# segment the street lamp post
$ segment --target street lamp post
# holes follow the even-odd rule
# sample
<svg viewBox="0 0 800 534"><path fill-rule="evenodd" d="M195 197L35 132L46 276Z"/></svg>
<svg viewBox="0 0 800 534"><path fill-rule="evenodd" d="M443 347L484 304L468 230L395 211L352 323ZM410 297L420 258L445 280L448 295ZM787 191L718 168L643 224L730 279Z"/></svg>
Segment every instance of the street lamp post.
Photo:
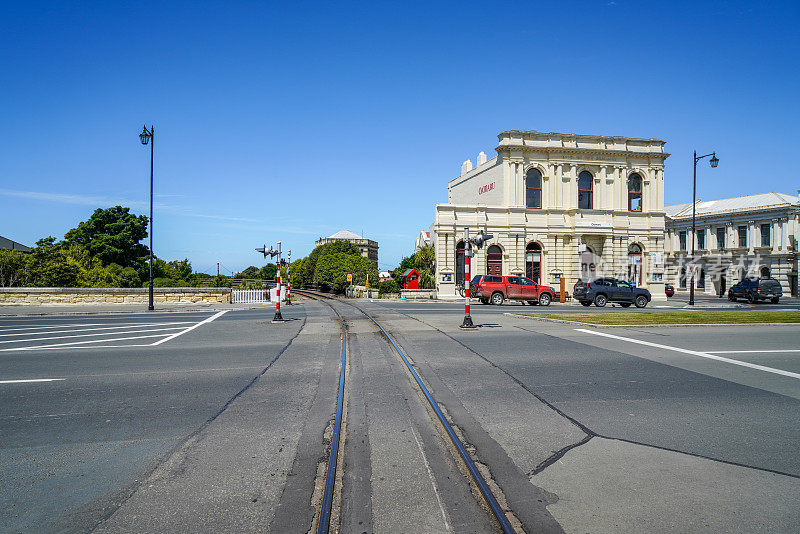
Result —
<svg viewBox="0 0 800 534"><path fill-rule="evenodd" d="M154 128L151 124L149 131L144 125L142 131L139 136L142 144L145 145L150 144L150 214L149 221L150 227L149 236L150 240L149 267L149 298L148 311L154 311L153 294L153 166Z"/></svg>
<svg viewBox="0 0 800 534"><path fill-rule="evenodd" d="M712 168L717 168L719 161L714 152L704 155L698 157L695 149L694 153L693 166L693 192L692 211L691 254L692 260L691 260L695 267L691 271L690 292L689 305L694 305L694 288L695 282L694 280L696 267L695 258L696 220L696 169L698 161L711 155L710 164Z"/></svg>

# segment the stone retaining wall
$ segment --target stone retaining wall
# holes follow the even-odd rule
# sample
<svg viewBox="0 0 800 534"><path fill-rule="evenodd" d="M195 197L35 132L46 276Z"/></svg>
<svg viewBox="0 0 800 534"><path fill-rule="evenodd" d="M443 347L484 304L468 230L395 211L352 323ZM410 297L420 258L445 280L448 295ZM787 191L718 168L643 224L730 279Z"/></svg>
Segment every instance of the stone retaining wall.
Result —
<svg viewBox="0 0 800 534"><path fill-rule="evenodd" d="M410 299L437 299L437 293L435 289L401 289L401 298Z"/></svg>
<svg viewBox="0 0 800 534"><path fill-rule="evenodd" d="M0 305L64 305L77 304L81 305L104 304L148 304L149 298L148 288L0 288ZM209 303L231 303L231 288L202 288L186 287L164 288L154 288L154 303L186 304Z"/></svg>

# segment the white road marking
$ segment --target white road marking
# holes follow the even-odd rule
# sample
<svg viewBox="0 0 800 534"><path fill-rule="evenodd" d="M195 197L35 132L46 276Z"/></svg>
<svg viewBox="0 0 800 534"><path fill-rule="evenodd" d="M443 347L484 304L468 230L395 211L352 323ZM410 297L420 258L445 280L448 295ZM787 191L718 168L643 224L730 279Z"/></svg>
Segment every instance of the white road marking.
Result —
<svg viewBox="0 0 800 534"><path fill-rule="evenodd" d="M657 348L675 351L700 357L724 362L776 374L790 377L800 379L800 374L764 366L747 362L739 361L703 352L660 344L601 332L584 329L574 329L577 331L629 342Z"/></svg>
<svg viewBox="0 0 800 534"><path fill-rule="evenodd" d="M800 349L775 349L773 350L739 350L717 351L706 351L706 353L711 354L735 354L758 353L789 353L800 352Z"/></svg>
<svg viewBox="0 0 800 534"><path fill-rule="evenodd" d="M166 336L167 334L159 334L127 337L110 339L106 340L106 339L86 341L81 341L65 343L41 345L37 346L21 347L0 349L0 351L31 350L42 349L62 348L68 346L73 346L78 345L100 343L112 341L118 341L136 339L140 339L160 337ZM146 346L153 346L152 345L144 345Z"/></svg>
<svg viewBox="0 0 800 534"><path fill-rule="evenodd" d="M168 337L157 342L153 343L153 346L159 345L182 335L204 324L209 323L231 310L222 310L214 315L188 328L181 332L172 335Z"/></svg>
<svg viewBox="0 0 800 534"><path fill-rule="evenodd" d="M136 326L144 324L156 324L154 323L128 322L113 323L105 322L103 323L82 323L60 324L42 325L19 327L4 327L0 326L0 331L4 332L26 330L34 330L58 328L71 327L100 327L116 325L120 327L125 327ZM193 323L193 321L182 321L182 323ZM168 324L179 324L179 322L172 322Z"/></svg>
<svg viewBox="0 0 800 534"><path fill-rule="evenodd" d="M176 333L165 333L139 336L119 337L110 338L106 339L77 341L72 342L0 349L0 351L31 350L49 350L75 346L76 345L85 345L101 343L109 343L136 339L157 338L165 338L150 344L122 345L107 345L92 347L79 347L83 348L122 348L137 347L156 346L173 339L203 325L213 321L230 310L223 310L195 324ZM48 338L36 338L24 340L4 341L0 341L2 343L29 341L39 341L47 339L58 339L82 337L101 335L118 335L120 334L153 332L157 331L178 329L183 327L170 327L168 328L161 328L140 330L124 332L106 332L98 334L84 334L77 336L64 336ZM151 323L156 327L160 323Z"/></svg>
<svg viewBox="0 0 800 534"><path fill-rule="evenodd" d="M8 380L0 380L0 384L30 383L45 382L64 381L64 378L46 378L44 379L30 379Z"/></svg>
<svg viewBox="0 0 800 534"><path fill-rule="evenodd" d="M9 334L0 334L0 337L7 337L31 335L32 336L74 332L89 331L110 330L128 328L146 326L162 326L182 324L191 324L193 321L181 321L179 322L155 323L138 323L122 324L119 326L113 326L90 328L85 328L37 332L25 332ZM64 325L59 325L52 328L56 328Z"/></svg>
<svg viewBox="0 0 800 534"><path fill-rule="evenodd" d="M84 337L90 337L116 335L135 333L141 333L162 331L171 330L178 330L185 327L179 326L172 326L174 327L156 328L152 328L140 330L132 330L120 332L106 332L86 334L80 334L72 336L63 336L41 337L27 339L7 340L0 341L1 344L26 342L33 341L39 341L61 339L72 339ZM170 334L161 334L165 336Z"/></svg>

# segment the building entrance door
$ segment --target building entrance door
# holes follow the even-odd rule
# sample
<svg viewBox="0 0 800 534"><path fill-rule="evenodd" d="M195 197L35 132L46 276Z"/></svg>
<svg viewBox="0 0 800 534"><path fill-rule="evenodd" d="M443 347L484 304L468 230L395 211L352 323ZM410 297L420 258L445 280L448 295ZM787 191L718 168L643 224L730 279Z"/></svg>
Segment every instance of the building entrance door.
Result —
<svg viewBox="0 0 800 534"><path fill-rule="evenodd" d="M502 252L499 246L493 245L487 249L487 275L502 276Z"/></svg>
<svg viewBox="0 0 800 534"><path fill-rule="evenodd" d="M723 273L720 278L720 290L719 297L723 297L725 295L726 291L726 277Z"/></svg>
<svg viewBox="0 0 800 534"><path fill-rule="evenodd" d="M541 247L536 243L530 243L526 249L526 277L532 280L538 284L540 283L541 273Z"/></svg>

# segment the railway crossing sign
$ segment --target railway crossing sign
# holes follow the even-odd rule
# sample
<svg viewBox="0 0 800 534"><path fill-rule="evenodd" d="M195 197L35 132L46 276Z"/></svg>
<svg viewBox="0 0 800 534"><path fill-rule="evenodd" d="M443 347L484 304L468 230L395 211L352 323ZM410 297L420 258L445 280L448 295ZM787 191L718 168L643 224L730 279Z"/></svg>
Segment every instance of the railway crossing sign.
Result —
<svg viewBox="0 0 800 534"><path fill-rule="evenodd" d="M698 267L698 263L694 261L692 261L687 263L687 272L690 276L694 275Z"/></svg>
<svg viewBox="0 0 800 534"><path fill-rule="evenodd" d="M347 274L347 280L348 282L352 282L353 280L353 275L351 274Z"/></svg>

